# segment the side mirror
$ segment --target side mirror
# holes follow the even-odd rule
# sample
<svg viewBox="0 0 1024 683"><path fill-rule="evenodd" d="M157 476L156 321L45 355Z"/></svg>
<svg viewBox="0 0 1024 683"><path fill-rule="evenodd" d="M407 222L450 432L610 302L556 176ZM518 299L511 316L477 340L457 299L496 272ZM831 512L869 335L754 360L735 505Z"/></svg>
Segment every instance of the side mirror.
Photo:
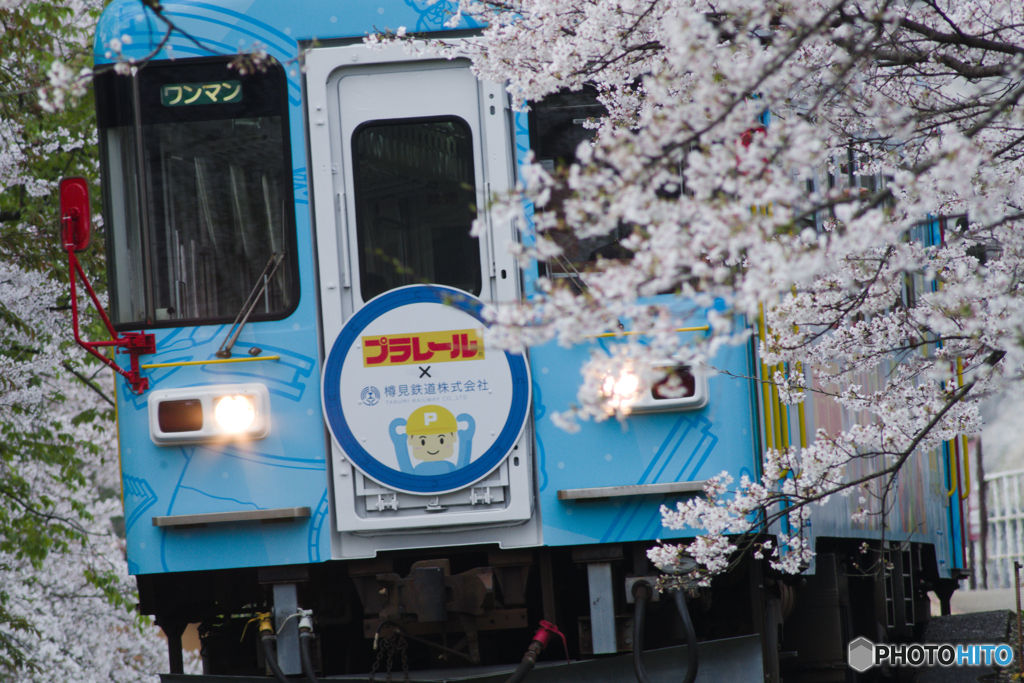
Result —
<svg viewBox="0 0 1024 683"><path fill-rule="evenodd" d="M91 214L88 187L84 177L70 177L61 180L59 187L60 197L60 214L62 247L66 250L72 250L78 253L85 250L89 247Z"/></svg>

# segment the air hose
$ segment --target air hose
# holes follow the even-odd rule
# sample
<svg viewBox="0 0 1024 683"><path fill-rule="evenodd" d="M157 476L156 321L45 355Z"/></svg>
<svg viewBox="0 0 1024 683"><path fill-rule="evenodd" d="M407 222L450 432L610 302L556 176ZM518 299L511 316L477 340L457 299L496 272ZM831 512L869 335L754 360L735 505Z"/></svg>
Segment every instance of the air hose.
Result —
<svg viewBox="0 0 1024 683"><path fill-rule="evenodd" d="M261 637L262 647L265 659L278 683L291 683L285 675L278 664L274 647L271 645L276 638L271 631L264 631L261 627Z"/></svg>
<svg viewBox="0 0 1024 683"><path fill-rule="evenodd" d="M696 677L698 670L698 650L695 632L689 613L686 601L685 595L680 588L670 591L682 619L686 638L688 663L686 674L682 683L693 683Z"/></svg>
<svg viewBox="0 0 1024 683"><path fill-rule="evenodd" d="M643 662L644 624L646 616L646 606L650 596L651 587L647 582L636 582L633 589L635 601L633 640L633 659L635 675L638 683L649 683L645 670ZM683 683L693 683L696 677L698 669L698 652L695 632L688 610L684 593L678 589L674 589L671 593L683 622L687 649L687 657L688 661Z"/></svg>
<svg viewBox="0 0 1024 683"><path fill-rule="evenodd" d="M517 668L504 683L521 683L535 666L538 656L546 647L552 635L558 635L563 640L563 647L566 647L567 665L569 661L565 637L554 624L541 620L540 626Z"/></svg>
<svg viewBox="0 0 1024 683"><path fill-rule="evenodd" d="M635 603L634 608L633 633L633 661L635 675L638 683L649 683L644 667L643 660L644 629L646 614L646 606L650 596L650 585L645 582L638 582L633 586L633 591Z"/></svg>
<svg viewBox="0 0 1024 683"><path fill-rule="evenodd" d="M271 621L271 613L260 613L252 621L258 621L262 649L265 660L278 683L292 683L283 672L277 660L274 644L276 640ZM312 628L311 611L307 610L299 610L295 616L300 616L299 629L300 651L302 667L310 683L317 683L311 656L310 642L313 638Z"/></svg>
<svg viewBox="0 0 1024 683"><path fill-rule="evenodd" d="M311 654L311 644L313 639L312 622L309 612L305 612L301 616L298 629L299 633L301 662L303 671L305 674L309 683L318 683L316 677Z"/></svg>
<svg viewBox="0 0 1024 683"><path fill-rule="evenodd" d="M261 644L265 659L278 683L291 683L284 674L277 661L274 644L276 640L271 619L272 613L259 613L247 622L242 634L243 641L249 625L254 622L258 622L258 627Z"/></svg>
<svg viewBox="0 0 1024 683"><path fill-rule="evenodd" d="M505 683L521 683L532 669L536 662L536 657L539 652L533 653L532 659L528 656L535 643L531 643L530 647L517 668Z"/></svg>

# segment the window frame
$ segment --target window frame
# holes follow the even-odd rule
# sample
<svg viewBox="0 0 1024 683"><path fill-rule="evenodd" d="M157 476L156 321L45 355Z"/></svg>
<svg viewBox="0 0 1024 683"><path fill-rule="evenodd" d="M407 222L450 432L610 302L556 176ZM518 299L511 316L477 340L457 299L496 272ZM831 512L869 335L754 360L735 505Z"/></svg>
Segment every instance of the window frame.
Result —
<svg viewBox="0 0 1024 683"><path fill-rule="evenodd" d="M281 162L277 169L282 179L281 198L285 209L281 218L286 257L281 266L287 266L289 305L270 313L253 311L247 320L252 323L287 319L298 309L302 293L298 253L298 232L294 187L294 169L288 84L284 66L275 60L262 72L244 74L232 73L232 79L250 83L249 90L257 89L259 100L255 110L268 109L271 113L254 113L254 107L245 99L239 104L196 105L200 107L216 106L223 115L198 117L192 107L164 107L159 103L127 108L125 100L130 104L138 91L140 102L143 94L155 94L158 99L161 85L196 80L189 72L201 73L213 67L230 64L231 57L202 57L185 59L153 61L141 68L134 77L118 75L112 69L96 75L97 124L101 138L100 155L103 201L105 254L108 268L108 283L115 282L118 258L127 260L127 254L115 254L113 231L118 228L112 218L113 210L109 187L114 180L107 146L103 142L108 130L130 129L136 158L133 168L122 172L136 181L137 224L122 226L126 235L134 232L142 245L140 256L144 293L145 318L131 321L112 319L114 330L161 329L231 324L243 308L221 316L157 319L154 299L155 279L161 275L154 263L153 242L156 237L155 227L142 214L153 215L154 204L150 197L154 190L149 165L140 170L139 139L148 147L146 126L279 116L280 120ZM167 115L154 117L156 121L146 121L146 111L157 111ZM264 99L269 96L279 97L276 106L269 107ZM276 92L267 95L266 83L273 83ZM137 121L137 110L142 112L142 124ZM112 286L111 297L118 296ZM148 77L148 82L138 79Z"/></svg>
<svg viewBox="0 0 1024 683"><path fill-rule="evenodd" d="M360 198L364 189L361 175L358 171L359 161L356 144L357 138L366 128L384 126L394 126L438 122L454 122L463 127L469 137L470 149L469 160L473 182L472 196L474 204L478 203L480 192L477 175L482 169L477 168L475 156L479 142L475 140L473 126L462 117L454 114L445 114L432 116L373 119L360 122L352 131L348 144L349 157L352 164L352 185L354 214L352 218L352 237L355 243L354 255L355 259L354 285L358 292L358 302L364 305L377 296L410 284L424 284L416 282L387 289L368 298L365 295L363 284L364 266L360 224ZM479 236L471 238L476 241L477 263L477 291L463 290L475 297L480 297L485 290L486 280L486 270L483 263L483 250L485 242ZM472 220L479 219L482 210L477 204ZM451 284L433 281L425 284L435 284L461 289Z"/></svg>

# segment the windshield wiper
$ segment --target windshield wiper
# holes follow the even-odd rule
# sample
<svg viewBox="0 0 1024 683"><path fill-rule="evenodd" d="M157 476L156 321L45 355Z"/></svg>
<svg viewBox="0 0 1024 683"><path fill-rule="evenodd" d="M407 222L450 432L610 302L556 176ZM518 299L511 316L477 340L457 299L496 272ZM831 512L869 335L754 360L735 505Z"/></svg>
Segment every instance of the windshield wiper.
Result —
<svg viewBox="0 0 1024 683"><path fill-rule="evenodd" d="M271 279L283 260L285 254L276 252L271 255L270 259L262 272L256 285L250 293L245 303L236 317L224 341L215 355L219 358L230 358L232 354L232 349L252 312Z"/></svg>

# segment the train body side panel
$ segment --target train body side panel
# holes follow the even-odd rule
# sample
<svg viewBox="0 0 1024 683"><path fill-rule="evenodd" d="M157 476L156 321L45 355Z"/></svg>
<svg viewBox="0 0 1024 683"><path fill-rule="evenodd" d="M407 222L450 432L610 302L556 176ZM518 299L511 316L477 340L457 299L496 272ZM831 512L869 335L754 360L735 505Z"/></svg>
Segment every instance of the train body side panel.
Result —
<svg viewBox="0 0 1024 683"><path fill-rule="evenodd" d="M151 573L314 562L330 558L328 533L324 527L327 514L325 456L319 392L319 369L312 297L305 297L294 314L281 321L256 323L246 326L237 345L241 350L259 346L265 356L280 356L280 360L144 369L152 389L138 397L119 384L118 407L128 555L131 573ZM150 438L148 397L156 390L261 383L270 391L270 436L256 441L157 446ZM228 325L157 331L157 354L145 357L143 363L176 363L211 359L228 331ZM308 506L311 516L271 524L254 521L212 524L190 528L159 528L153 525L153 517L275 509ZM309 279L308 259L304 259L303 280Z"/></svg>
<svg viewBox="0 0 1024 683"><path fill-rule="evenodd" d="M920 543L934 547L938 576L945 578L964 566L961 540L965 496L963 479L951 475L950 441L928 450L919 448L908 458L890 491L884 489L885 479L872 480L846 496L834 495L821 507L815 506L811 519L810 539L813 545L823 538L834 539L840 538L899 544ZM839 388L825 382L819 368L805 368L805 384L810 389L803 403L805 415L804 439L813 445L819 429L832 436L848 430L873 418L869 415L840 406L832 397ZM890 377L896 372L900 357L881 360L873 370L859 373L852 380L866 394L882 391ZM891 461L876 457L857 459L845 468L847 481L854 481L890 466ZM925 245L938 245L941 240L937 219L930 218L911 229L909 239ZM796 409L788 412L790 437L794 445L799 445L800 427ZM919 289L937 286L924 280L923 274L915 274L908 279L906 286ZM863 508L871 512L863 522L854 521L854 515ZM879 514L884 505L886 514Z"/></svg>
<svg viewBox="0 0 1024 683"><path fill-rule="evenodd" d="M810 538L813 544L822 538L847 538L904 543L914 542L934 545L939 574L944 578L949 576L949 571L960 566L961 495L959 490L950 495L948 490L954 485L950 477L948 444L930 450L918 449L908 458L890 492L884 492L884 480L874 480L845 496L835 494L822 506L815 506L811 517ZM812 389L805 401L805 439L813 445L819 428L831 436L847 430L869 417L839 406L828 394L835 391L834 387L823 385L812 368L806 370L806 385ZM880 391L887 378L894 370L893 364L887 361L879 364L873 373L862 373L855 381L867 392ZM847 466L846 480L856 480L891 464L877 456L873 459L858 459ZM795 444L799 444L800 427L796 409L789 410L789 431ZM854 516L861 508L871 511L864 522L854 521ZM877 514L884 504L888 512L885 516Z"/></svg>
<svg viewBox="0 0 1024 683"><path fill-rule="evenodd" d="M301 79L294 67L286 68L291 159L300 294L297 308L284 320L247 323L235 347L236 358L254 345L263 349L263 356L280 355L280 361L143 369L150 382L150 391L137 397L118 379L118 411L129 569L134 574L157 573L317 562L330 559L325 442L319 387L320 374L316 290L310 221ZM154 444L149 435L148 396L155 390L242 383L263 383L270 393L271 433L266 439L250 442L172 446ZM213 5L187 2L164 5L179 27L213 50L228 54L257 42L285 65L296 56L302 32L283 29L279 3L246 3ZM98 27L96 62L110 61L103 48L114 37L130 36L124 56L138 58L148 53L163 35L163 27L142 4L132 0L108 6ZM230 325L156 329L157 353L141 357L144 364L211 360L228 333ZM310 517L266 524L256 521L211 524L192 528L156 528L152 517L308 506ZM155 59L196 57L211 55L179 32ZM311 27L322 13L305 4L290 9L289 15ZM117 363L128 365L128 355L118 354Z"/></svg>
<svg viewBox="0 0 1024 683"><path fill-rule="evenodd" d="M546 545L564 545L623 542L695 535L696 530L671 531L661 526L660 506L674 507L678 501L699 493L630 495L593 499L559 499L559 491L570 492L578 489L704 481L726 470L736 479L759 476L756 422L752 413L751 384L749 378L749 344L721 349L713 364L730 374L714 374L708 380L709 402L704 408L632 415L624 421L582 422L580 432L571 434L556 426L550 416L574 403L581 380L580 369L593 351L603 352L617 341L608 338L565 350L553 342L531 351L537 450L537 476ZM700 318L687 322L688 326L706 324Z"/></svg>

